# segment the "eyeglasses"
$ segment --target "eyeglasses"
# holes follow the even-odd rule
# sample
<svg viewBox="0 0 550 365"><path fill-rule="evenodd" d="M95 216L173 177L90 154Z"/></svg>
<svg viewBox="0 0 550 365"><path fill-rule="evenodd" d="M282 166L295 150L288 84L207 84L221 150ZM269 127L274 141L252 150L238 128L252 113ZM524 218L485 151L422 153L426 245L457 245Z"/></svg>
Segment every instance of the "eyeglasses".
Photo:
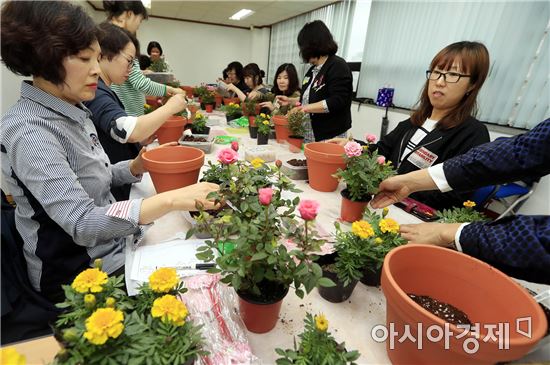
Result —
<svg viewBox="0 0 550 365"><path fill-rule="evenodd" d="M444 80L444 81L448 83L457 83L460 79L462 77L471 77L471 75L457 73L455 72L443 72L435 70L427 70L426 72L426 76L428 80L432 80L434 81L438 80L442 75Z"/></svg>
<svg viewBox="0 0 550 365"><path fill-rule="evenodd" d="M133 62L136 59L131 57L130 58L126 58L128 57L122 52L120 52L120 56L121 54L122 56L128 63L127 67L129 68L127 69L131 69L132 68Z"/></svg>

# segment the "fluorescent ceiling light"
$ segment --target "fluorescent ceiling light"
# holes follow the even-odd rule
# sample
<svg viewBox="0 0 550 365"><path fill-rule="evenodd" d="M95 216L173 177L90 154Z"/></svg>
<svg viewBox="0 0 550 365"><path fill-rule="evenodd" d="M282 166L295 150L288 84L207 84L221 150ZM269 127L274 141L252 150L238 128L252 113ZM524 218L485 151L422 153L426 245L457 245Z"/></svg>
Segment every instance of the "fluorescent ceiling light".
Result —
<svg viewBox="0 0 550 365"><path fill-rule="evenodd" d="M240 20L245 18L253 14L255 12L249 9L242 9L240 10L229 18L229 19L234 20Z"/></svg>
<svg viewBox="0 0 550 365"><path fill-rule="evenodd" d="M141 0L141 1L143 4L145 8L151 9L151 1L153 0Z"/></svg>

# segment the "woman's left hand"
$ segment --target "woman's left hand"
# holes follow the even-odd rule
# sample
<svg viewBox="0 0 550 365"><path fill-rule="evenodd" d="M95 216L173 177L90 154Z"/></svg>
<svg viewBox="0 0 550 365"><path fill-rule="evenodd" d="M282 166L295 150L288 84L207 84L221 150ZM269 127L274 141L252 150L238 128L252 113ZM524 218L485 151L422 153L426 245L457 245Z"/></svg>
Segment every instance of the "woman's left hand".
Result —
<svg viewBox="0 0 550 365"><path fill-rule="evenodd" d="M442 223L432 222L434 223L405 224L400 226L400 232L402 237L408 241L408 243L417 244L427 244L445 247L451 246L455 239L455 235L461 224L462 223Z"/></svg>
<svg viewBox="0 0 550 365"><path fill-rule="evenodd" d="M263 108L265 107L270 109L272 112L274 109L275 108L273 103L268 101L260 103L259 104L262 109Z"/></svg>
<svg viewBox="0 0 550 365"><path fill-rule="evenodd" d="M130 172L133 174L131 175L138 176L148 171L144 168L143 161L142 155L148 150L146 146L142 147L137 157L130 162ZM158 148L161 148L169 146L176 146L179 144L176 142L170 142L156 147L150 149Z"/></svg>
<svg viewBox="0 0 550 365"><path fill-rule="evenodd" d="M256 91L252 91L248 94L248 98L251 100L258 98L260 95L260 93Z"/></svg>

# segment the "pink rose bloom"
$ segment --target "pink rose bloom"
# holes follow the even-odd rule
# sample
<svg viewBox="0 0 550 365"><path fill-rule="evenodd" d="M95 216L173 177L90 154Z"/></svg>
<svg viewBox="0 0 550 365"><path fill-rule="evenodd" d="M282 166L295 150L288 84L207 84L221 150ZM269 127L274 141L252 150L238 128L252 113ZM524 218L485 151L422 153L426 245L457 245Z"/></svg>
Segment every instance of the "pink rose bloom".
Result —
<svg viewBox="0 0 550 365"><path fill-rule="evenodd" d="M377 138L375 135L371 134L366 134L365 138L367 142L371 143L375 143Z"/></svg>
<svg viewBox="0 0 550 365"><path fill-rule="evenodd" d="M226 165L231 164L237 161L239 156L237 152L230 148L227 148L220 150L217 155L217 158L219 162Z"/></svg>
<svg viewBox="0 0 550 365"><path fill-rule="evenodd" d="M358 143L353 141L349 141L344 147L346 155L351 158L352 157L359 156L361 155L363 150L362 146Z"/></svg>
<svg viewBox="0 0 550 365"><path fill-rule="evenodd" d="M302 218L303 219L308 221L313 220L315 219L318 213L319 208L319 204L317 201L313 200L305 199L306 200L301 200L298 207L298 210Z"/></svg>
<svg viewBox="0 0 550 365"><path fill-rule="evenodd" d="M273 194L273 189L271 188L263 188L259 189L259 203L265 206L269 205L271 202Z"/></svg>
<svg viewBox="0 0 550 365"><path fill-rule="evenodd" d="M386 160L384 156L378 156L377 159L377 163L381 165L385 163Z"/></svg>
<svg viewBox="0 0 550 365"><path fill-rule="evenodd" d="M237 152L239 149L239 145L237 141L232 141L231 144L231 148L235 151Z"/></svg>

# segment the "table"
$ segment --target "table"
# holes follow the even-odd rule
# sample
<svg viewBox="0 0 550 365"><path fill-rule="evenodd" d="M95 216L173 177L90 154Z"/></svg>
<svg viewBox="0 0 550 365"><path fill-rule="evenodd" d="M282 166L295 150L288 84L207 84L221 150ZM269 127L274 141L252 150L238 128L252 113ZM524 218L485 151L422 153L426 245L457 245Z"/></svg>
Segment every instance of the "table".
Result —
<svg viewBox="0 0 550 365"><path fill-rule="evenodd" d="M331 303L320 297L316 289L302 299L296 296L291 289L283 302L279 321L273 330L265 334L248 333L250 344L254 352L264 364L274 364L278 356L275 352L274 348L293 348L294 337L301 333L306 311L313 314L324 313L329 321L329 329L338 342L345 341L347 349L360 351L361 356L358 360L358 364L389 364L385 342L379 343L372 339L369 331L377 325L385 325L386 301L380 288L366 286L359 282L350 298L342 303ZM340 184L336 192L325 193L312 190L305 181L293 181L302 192L299 197L306 199L316 199L320 204L320 212L316 220L328 232L334 232L333 222L340 216L340 192L344 187L344 183ZM179 232L188 230L190 225L180 212L173 212L161 218L147 231L141 245L151 245L169 239ZM155 191L149 176L145 174L141 182L132 187L131 198L154 196ZM401 223L421 223L419 219L391 205L388 216ZM248 133L234 134L239 137L239 157L244 160L245 147L256 145L256 140L249 138ZM273 147L277 157L289 154L287 145L278 143L274 140L269 140L269 145ZM215 161L217 151L229 146L215 144L211 153L206 155L205 161ZM217 120L220 125L211 127L213 131L223 130L224 120ZM539 292L543 290L542 286L532 285L527 285ZM550 348L548 352L534 358L550 358ZM215 118L222 118L216 114Z"/></svg>
<svg viewBox="0 0 550 365"><path fill-rule="evenodd" d="M357 363L362 364L390 364L384 343L377 343L370 335L370 330L377 324L385 325L385 298L380 288L370 287L358 283L351 297L345 302L336 304L323 300L315 289L303 299L298 298L291 290L283 303L279 322L271 332L264 334L248 333L249 342L255 354L263 364L274 364L277 357L274 348L293 348L294 337L302 332L305 312L316 314L321 312L326 315L329 322L329 329L338 342L345 341L348 350L357 350L362 354ZM304 192L299 195L304 198L315 199L320 202L321 208L317 220L326 230L332 231L334 221L339 217L340 196L337 192L325 193L314 191L303 181L296 181L296 186ZM171 238L178 232L184 232L191 227L180 212L172 212L157 220L146 233L141 244L152 245ZM15 345L16 349L27 357L27 364L43 364L52 360L59 348L57 343L52 336L45 337L23 342ZM145 174L141 182L132 187L131 198L154 196L155 192L149 175ZM393 206L389 209L389 216L401 223L418 223L419 219ZM550 345L521 359L520 362L550 359ZM250 140L248 134L238 134L240 141L239 157L244 158L245 146L255 144L255 140ZM287 145L280 145L271 139L268 144L273 146L277 154L288 154ZM520 281L522 285L526 286L537 292L550 288L550 286L534 284ZM214 113L210 116L216 124L225 124L225 116ZM226 146L215 145L213 151L206 156L206 161L215 159L216 152ZM221 130L223 127L213 125L213 130ZM341 183L337 191L344 187Z"/></svg>

